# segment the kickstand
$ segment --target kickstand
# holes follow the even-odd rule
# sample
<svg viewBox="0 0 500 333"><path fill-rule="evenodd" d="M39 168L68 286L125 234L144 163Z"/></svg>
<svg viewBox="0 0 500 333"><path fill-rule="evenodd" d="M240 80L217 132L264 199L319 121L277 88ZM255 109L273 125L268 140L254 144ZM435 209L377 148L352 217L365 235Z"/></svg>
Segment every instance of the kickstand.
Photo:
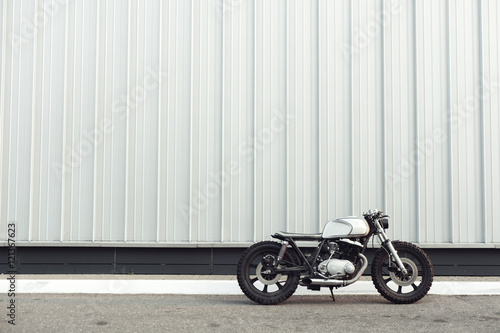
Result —
<svg viewBox="0 0 500 333"><path fill-rule="evenodd" d="M331 297L333 301L334 302L335 302L335 298L333 292L333 286L329 286L330 291L331 293Z"/></svg>

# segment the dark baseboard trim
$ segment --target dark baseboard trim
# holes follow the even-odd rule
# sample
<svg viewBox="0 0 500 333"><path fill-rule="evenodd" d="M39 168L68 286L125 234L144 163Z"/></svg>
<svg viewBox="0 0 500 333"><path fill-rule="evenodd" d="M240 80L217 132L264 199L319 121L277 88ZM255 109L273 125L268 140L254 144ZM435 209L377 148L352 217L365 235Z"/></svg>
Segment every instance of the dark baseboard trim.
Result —
<svg viewBox="0 0 500 333"><path fill-rule="evenodd" d="M16 256L17 274L185 274L208 275L235 275L237 262L245 249L241 248L145 248L103 247L16 247ZM433 262L435 276L500 276L500 249L433 249L429 248L425 250ZM0 269L2 273L12 273L7 264L7 260L3 260ZM374 253L374 249L368 249L366 254L370 262ZM8 258L8 248L4 248L4 259ZM369 266L365 274L370 272Z"/></svg>

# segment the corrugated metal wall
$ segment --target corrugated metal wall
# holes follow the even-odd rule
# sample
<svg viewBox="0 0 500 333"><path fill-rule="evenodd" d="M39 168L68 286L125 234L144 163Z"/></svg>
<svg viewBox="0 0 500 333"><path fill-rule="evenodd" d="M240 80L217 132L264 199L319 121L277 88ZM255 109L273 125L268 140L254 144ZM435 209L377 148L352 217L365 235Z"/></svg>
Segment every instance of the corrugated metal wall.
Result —
<svg viewBox="0 0 500 333"><path fill-rule="evenodd" d="M72 244L76 242L149 242L153 243L246 242L268 238L273 231L317 232L329 218L355 214L377 207L393 215L390 237L428 244L489 245L500 244L500 158L499 73L500 3L495 0L403 1L363 0L216 0L142 1L0 0L0 63L1 235L6 235L8 221L17 223L17 243Z"/></svg>

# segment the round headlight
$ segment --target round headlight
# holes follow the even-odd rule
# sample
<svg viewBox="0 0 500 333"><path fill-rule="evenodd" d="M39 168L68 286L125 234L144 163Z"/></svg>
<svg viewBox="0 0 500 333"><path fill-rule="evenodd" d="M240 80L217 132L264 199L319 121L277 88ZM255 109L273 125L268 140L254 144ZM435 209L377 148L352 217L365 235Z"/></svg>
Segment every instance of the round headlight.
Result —
<svg viewBox="0 0 500 333"><path fill-rule="evenodd" d="M387 217L383 217L385 218L380 219L380 222L383 228L384 229L388 229L389 227L389 218Z"/></svg>

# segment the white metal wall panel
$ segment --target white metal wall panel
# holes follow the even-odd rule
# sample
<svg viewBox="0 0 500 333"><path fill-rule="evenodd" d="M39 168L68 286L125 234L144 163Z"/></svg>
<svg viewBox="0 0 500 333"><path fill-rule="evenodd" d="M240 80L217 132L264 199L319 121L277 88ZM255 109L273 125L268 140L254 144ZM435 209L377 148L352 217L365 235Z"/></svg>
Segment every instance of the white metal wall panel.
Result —
<svg viewBox="0 0 500 333"><path fill-rule="evenodd" d="M388 22L384 30L383 40L384 68L384 100L385 122L385 156L386 182L393 185L387 186L387 206L394 216L399 216L404 223L397 224L392 228L391 233L401 239L409 239L414 235L418 234L419 219L418 212L418 181L416 164L409 162L413 152L418 149L417 140L417 129L416 80L416 56L415 13L414 1L400 1L384 7L383 12L387 17Z"/></svg>
<svg viewBox="0 0 500 333"><path fill-rule="evenodd" d="M316 233L329 218L360 213L376 206L393 215L389 236L435 246L450 244L457 246L494 246L500 244L500 225L494 221L500 214L500 125L499 70L500 6L496 0L336 0L194 0L190 1L0 0L0 154L0 235L5 235L8 222L17 222L17 241L26 244L108 244L165 244L240 243L264 239L277 230Z"/></svg>
<svg viewBox="0 0 500 333"><path fill-rule="evenodd" d="M286 87L287 91L286 108L286 122L280 121L279 133L286 133L287 141L286 157L287 164L286 168L287 180L286 186L287 204L287 229L294 230L298 232L317 232L321 224L319 217L319 140L320 136L319 121L319 61L318 56L319 38L319 3L314 2L299 0L287 2L287 59Z"/></svg>
<svg viewBox="0 0 500 333"><path fill-rule="evenodd" d="M352 65L353 57L358 55L351 40L352 30L351 26L352 10L351 1L320 1L319 6L319 42L320 46L319 59L319 147L319 163L320 173L319 180L320 192L319 196L320 210L320 221L325 221L337 214L342 215L348 215L353 214L353 181L352 158L353 151L352 116Z"/></svg>
<svg viewBox="0 0 500 333"><path fill-rule="evenodd" d="M483 1L480 10L481 24L480 28L483 38L481 41L482 50L480 59L482 67L481 71L482 75L481 80L481 91L476 93L474 96L481 96L484 132L482 132L483 152L484 159L482 164L484 176L484 238L487 243L500 241L500 224L496 222L495 218L500 212L500 205L498 204L500 196L500 171L500 100L498 74L500 71L500 50L499 46L500 34L500 28L498 22L498 18L500 14L500 4L496 1L491 0L487 1Z"/></svg>

